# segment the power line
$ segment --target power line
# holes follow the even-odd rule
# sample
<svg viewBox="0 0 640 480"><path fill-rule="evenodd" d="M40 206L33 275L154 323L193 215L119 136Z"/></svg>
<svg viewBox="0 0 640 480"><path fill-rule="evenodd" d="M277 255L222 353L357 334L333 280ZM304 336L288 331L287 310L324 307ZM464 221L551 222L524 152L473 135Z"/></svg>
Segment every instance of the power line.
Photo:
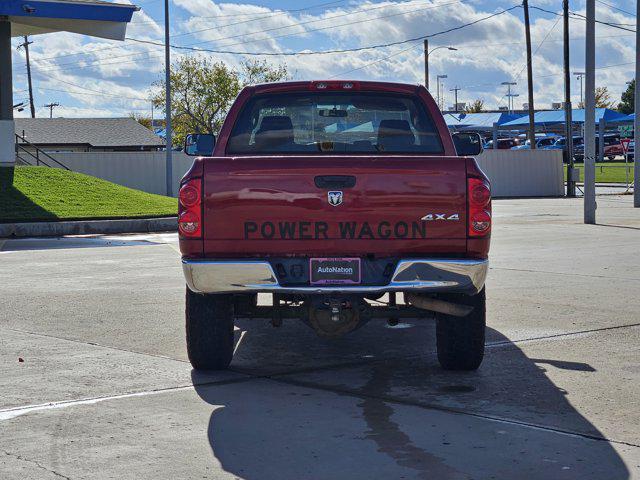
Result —
<svg viewBox="0 0 640 480"><path fill-rule="evenodd" d="M439 32L425 36L418 37L397 42L390 42L389 44L369 46L370 47L360 47L353 49L345 49L337 51L313 52L299 52L299 54L308 55L313 54L336 53L340 53L352 51L359 51L371 49L382 48L413 42L433 37L454 31L456 31L500 15L519 7L519 5L516 5L502 11L481 18L474 21ZM108 96L112 96L99 91L87 89L87 88L62 80L57 80L59 81L81 89ZM283 52L283 54L290 55L296 55L296 53L290 52ZM260 53L253 53L252 51L251 55L260 55ZM138 100L144 100L140 98L132 98ZM267 52L272 55L276 52ZM408 50L415 47L412 45ZM396 55L402 53L402 51L395 54ZM118 97L125 98L123 97L118 95Z"/></svg>
<svg viewBox="0 0 640 480"><path fill-rule="evenodd" d="M635 62L624 62L626 63L621 63L596 67L596 71L597 70L612 68L618 67L622 66L635 65ZM538 78L543 78L554 77L558 76L557 72L552 74L538 75Z"/></svg>
<svg viewBox="0 0 640 480"><path fill-rule="evenodd" d="M64 93L72 95L98 96L109 97L116 97L120 98L124 100L129 99L144 101L151 101L148 99L132 97L125 97L118 95L106 94L108 93L93 91L81 92L43 87L38 87L38 90L52 91Z"/></svg>
<svg viewBox="0 0 640 480"><path fill-rule="evenodd" d="M241 34L210 40L196 42L186 46L215 42L223 40L238 38L250 35L301 26L335 19L354 15L360 13L368 13L372 11L383 9L389 9L390 5L387 4L382 6L356 10L323 18L294 23L286 26L273 27L268 29L263 30L246 34ZM436 8L462 2L463 0L456 0L456 1L429 6L414 11ZM380 17L376 17L372 19L365 19L353 23L359 23L369 21L380 18L387 18L392 16L396 16L412 12L403 12L392 15L387 15ZM209 27L204 29L192 31L184 34L174 36L174 37L203 32L217 29L217 27ZM402 6L408 6L411 2L407 2ZM418 3L425 3L423 1ZM336 28L332 26L331 28Z"/></svg>
<svg viewBox="0 0 640 480"><path fill-rule="evenodd" d="M418 44L417 45L413 45L407 48L391 54L376 60L368 63L364 65L329 77L329 79L337 78L342 77L349 74L366 68L373 65L384 61L396 56L400 55L422 45Z"/></svg>
<svg viewBox="0 0 640 480"><path fill-rule="evenodd" d="M147 98L136 97L132 97L121 95L113 94L109 94L99 90L95 90L63 80L59 79L54 79L55 81L63 83L86 91L105 96L115 97L119 98L137 100L146 101L150 100Z"/></svg>
<svg viewBox="0 0 640 480"><path fill-rule="evenodd" d="M86 51L40 58L36 58L37 61L62 58L67 57L81 55L87 55L102 51L124 48L127 48L131 45L114 45L108 47ZM277 16L292 12L306 11L330 4L337 3L341 3L347 0L340 0L340 2L327 2L313 5L300 9L282 10L270 15L263 16L262 18L270 18L274 16ZM214 27L217 28L225 28L239 24L237 23L233 23ZM176 37L187 34L181 34L173 36ZM253 21L258 20L261 18L257 18L252 20ZM151 0L155 2L159 0ZM234 15L227 15L230 17Z"/></svg>
<svg viewBox="0 0 640 480"><path fill-rule="evenodd" d="M287 34L259 39L243 41L221 46L221 48L227 48L232 46L241 45L248 43L259 42L300 35L320 31L348 26L356 24L368 22L384 18L399 16L430 9L459 3L465 0L456 0L448 3L404 12L400 12L392 15L385 15L337 25L333 25L325 27ZM266 32L274 29L269 29L261 31L240 35L236 35L208 41L198 42L191 44L178 46L181 48L201 44L208 43ZM151 52L138 52L112 57L113 58L120 58L131 57L141 55L149 55ZM300 24L294 24L284 27L278 27L276 29L285 28L312 22L304 22ZM69 63L56 65L61 66L74 65L78 62L69 62ZM101 60L97 60L87 65L101 64ZM344 17L349 15L339 15L330 18ZM164 46L164 43L154 43L154 45L159 45ZM328 20L326 19L312 21L314 22ZM360 10L359 12L363 12L366 10ZM49 68L50 71L55 68ZM143 40L135 40L140 42Z"/></svg>
<svg viewBox="0 0 640 480"><path fill-rule="evenodd" d="M551 34L558 24L562 17L558 17L558 18L551 28L549 30L543 39L537 47L533 53L533 56L535 56ZM519 72L517 76L516 75L516 80L518 80L526 68L526 63Z"/></svg>
<svg viewBox="0 0 640 480"><path fill-rule="evenodd" d="M230 54L235 55L260 56L301 56L327 54L344 53L368 50L382 48L409 43L438 36L468 27L506 13L520 7L520 5L515 5L509 8L467 23L428 35L422 36L400 41L383 44L359 47L321 51L279 52L240 52L228 50L216 49L210 49L178 45L170 45L175 49L206 53ZM127 37L128 40L140 43L164 47L164 43L145 40ZM132 62L126 62L119 61L115 62L97 62L101 66L105 66L115 64L119 65ZM150 52L141 52L135 55L149 55L149 59L159 57L159 54L154 54ZM39 69L39 71L53 70L58 68L54 66L47 69ZM86 68L84 66L76 68ZM140 59L135 61L139 63ZM74 68L63 69L70 70ZM459 1L450 3L458 3Z"/></svg>
<svg viewBox="0 0 640 480"><path fill-rule="evenodd" d="M187 46L173 45L169 46L175 49L211 53L240 55L255 56L302 56L353 52L383 48L404 44L442 35L468 27L490 19L521 7L520 5L516 5L501 11L464 24L431 34L398 41L381 44L343 49L339 49L319 51L279 52L243 52L214 49L196 48ZM126 39L140 43L150 44L160 46L165 46L162 43L126 37Z"/></svg>
<svg viewBox="0 0 640 480"><path fill-rule="evenodd" d="M627 28L621 24L617 24L609 22L599 20L595 20L597 23L609 26L615 28L635 33L635 30ZM562 16L562 14L549 10L541 7L530 5L530 8L537 10L554 15L558 16ZM586 20L586 17L584 15L574 12L570 12L574 19Z"/></svg>
<svg viewBox="0 0 640 480"><path fill-rule="evenodd" d="M95 61L84 65L80 65L75 68L61 68L61 67L78 65L80 62L71 62L67 64L55 65L45 68L39 68L38 71L66 71L79 69L89 67L96 65L100 65L127 64L134 63L134 61L121 62L121 61L106 63L99 61ZM500 46L506 47L516 45L522 45L526 42L497 42L495 43L484 43L480 44L474 43L469 43L457 44L457 48L460 50L486 49L487 47ZM150 60L152 60L160 55L147 51L139 52L134 55L154 55L147 58L136 59L135 62L140 63ZM627 34L619 35L599 35L595 37L598 39L635 37L635 35ZM415 47L414 45L408 49L397 52L381 59L381 60L398 55ZM562 43L563 39L555 39L551 40L547 39L545 43ZM584 37L574 37L570 39L571 42L584 41ZM17 73L23 73L24 69L20 71L16 70ZM121 58L118 56L112 57L112 59ZM378 60L372 63L377 63ZM353 70L357 70L363 67Z"/></svg>
<svg viewBox="0 0 640 480"><path fill-rule="evenodd" d="M327 2L306 7L297 9L292 9L282 10L281 12L289 13L309 10L314 8L318 8L324 6L335 4L345 3L348 0L334 0L336 1ZM208 19L215 18L236 17L243 16L264 15L261 12L260 14L256 13L250 14L249 12L244 14L230 14L224 15L202 16L197 17L200 18L204 18Z"/></svg>
<svg viewBox="0 0 640 480"><path fill-rule="evenodd" d="M599 3L615 10L625 13L634 17L636 16L636 14L631 12L615 6L605 2L601 0L595 0Z"/></svg>

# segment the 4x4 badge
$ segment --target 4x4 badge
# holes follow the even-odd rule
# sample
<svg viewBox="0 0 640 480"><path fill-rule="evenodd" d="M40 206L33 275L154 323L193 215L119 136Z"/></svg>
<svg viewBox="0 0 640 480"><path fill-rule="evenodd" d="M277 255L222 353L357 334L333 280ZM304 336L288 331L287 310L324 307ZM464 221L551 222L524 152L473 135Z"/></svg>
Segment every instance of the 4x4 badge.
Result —
<svg viewBox="0 0 640 480"><path fill-rule="evenodd" d="M329 191L328 194L328 203L333 206L337 206L343 203L343 192L341 191Z"/></svg>

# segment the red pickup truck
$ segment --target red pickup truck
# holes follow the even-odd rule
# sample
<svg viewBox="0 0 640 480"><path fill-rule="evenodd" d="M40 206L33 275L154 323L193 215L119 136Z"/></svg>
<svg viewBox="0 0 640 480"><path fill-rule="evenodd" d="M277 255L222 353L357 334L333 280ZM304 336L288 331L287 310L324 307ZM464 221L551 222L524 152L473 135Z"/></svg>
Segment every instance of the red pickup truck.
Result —
<svg viewBox="0 0 640 480"><path fill-rule="evenodd" d="M184 151L198 156L182 180L179 195L179 239L186 284L186 326L188 354L194 369L226 369L233 358L235 318L266 318L279 327L284 319L300 319L325 338L349 333L373 318L383 318L392 325L404 318L428 320L435 316L438 360L444 369L477 370L483 358L485 329L485 289L491 226L490 184L472 156L482 152L479 135L460 133L452 137L432 97L423 86L389 83L348 81L315 81L267 84L247 87L238 95L218 135L188 135ZM268 305L257 301L257 293L272 294Z"/></svg>

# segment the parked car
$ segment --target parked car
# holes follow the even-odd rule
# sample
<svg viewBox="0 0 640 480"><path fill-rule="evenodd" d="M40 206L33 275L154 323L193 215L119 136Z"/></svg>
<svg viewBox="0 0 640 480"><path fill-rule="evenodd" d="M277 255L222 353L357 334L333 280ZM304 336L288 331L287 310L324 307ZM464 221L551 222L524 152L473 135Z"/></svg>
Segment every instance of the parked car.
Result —
<svg viewBox="0 0 640 480"><path fill-rule="evenodd" d="M516 138L498 138L498 149L512 149L512 148L520 145L520 141ZM484 146L485 149L493 149L493 139L487 142Z"/></svg>
<svg viewBox="0 0 640 480"><path fill-rule="evenodd" d="M276 327L285 319L300 319L323 337L337 337L357 329L372 318L385 318L392 325L402 318L427 319L435 313L438 360L444 369L475 370L483 359L485 331L485 287L491 226L491 187L472 155L482 152L479 134L462 132L450 136L443 117L426 87L378 82L314 81L264 84L244 88L232 106L211 152L211 135L188 135L185 152L199 156L182 180L179 193L179 240L186 283L186 332L188 356L194 369L225 369L234 355L234 318L270 319ZM273 293L273 305L258 305L257 293ZM378 299L389 293L388 303L381 305L365 301ZM404 293L404 303L395 304L396 292Z"/></svg>
<svg viewBox="0 0 640 480"><path fill-rule="evenodd" d="M615 160L616 156L623 154L620 142L620 134L609 134L604 136L604 157L611 161ZM579 162L584 161L584 140L581 144L574 145L574 159ZM598 155L599 149L599 135L595 139L596 147L595 145L596 155Z"/></svg>
<svg viewBox="0 0 640 480"><path fill-rule="evenodd" d="M554 144L558 137L556 136L545 136L547 137L537 138L536 141L536 149L544 149ZM514 150L520 150L531 149L531 142L527 139L523 145L515 146L510 149Z"/></svg>

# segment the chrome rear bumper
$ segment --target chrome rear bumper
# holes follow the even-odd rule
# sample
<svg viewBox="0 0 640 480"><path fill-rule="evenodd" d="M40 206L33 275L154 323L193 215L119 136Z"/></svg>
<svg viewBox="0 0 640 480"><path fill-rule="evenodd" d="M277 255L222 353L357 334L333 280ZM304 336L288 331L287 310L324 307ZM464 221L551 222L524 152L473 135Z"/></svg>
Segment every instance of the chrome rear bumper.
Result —
<svg viewBox="0 0 640 480"><path fill-rule="evenodd" d="M458 259L407 259L399 261L390 282L386 285L334 286L281 286L269 262L258 260L196 260L182 259L183 269L188 287L193 291L199 293L267 292L280 293L320 294L334 292L365 293L379 293L395 291L450 291L474 294L481 290L484 285L488 269L488 260Z"/></svg>

